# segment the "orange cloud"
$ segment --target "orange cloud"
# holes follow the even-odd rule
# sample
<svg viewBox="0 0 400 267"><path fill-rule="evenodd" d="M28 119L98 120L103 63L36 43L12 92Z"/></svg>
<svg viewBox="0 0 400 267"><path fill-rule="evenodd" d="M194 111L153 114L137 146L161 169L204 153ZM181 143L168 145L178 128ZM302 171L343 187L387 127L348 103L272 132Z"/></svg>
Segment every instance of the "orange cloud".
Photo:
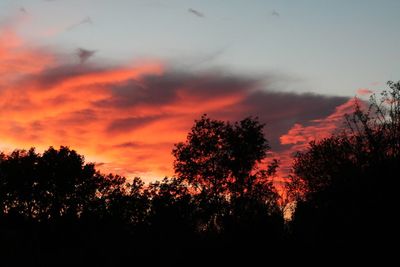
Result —
<svg viewBox="0 0 400 267"><path fill-rule="evenodd" d="M15 75L30 74L36 73L40 71L53 60L52 55L44 53L38 49L27 48L21 38L19 38L11 28L2 28L0 27L0 77L2 81L13 78Z"/></svg>
<svg viewBox="0 0 400 267"><path fill-rule="evenodd" d="M297 146L308 141L313 131L326 132L333 129L328 127L336 120L335 114L330 115L337 105L336 114L342 111L340 105L346 102L347 98L278 92L262 86L262 80L221 72L202 72L194 73L174 68L160 61L142 62L120 66L89 62L72 64L68 59L62 58L50 49L32 48L28 41L20 39L11 29L0 30L0 60L3 64L0 68L0 149L8 151L15 148L27 148L34 146L41 150L51 146L67 145L85 155L88 161L96 162L99 169L105 172L111 172L131 177L137 175L149 180L173 174L172 166L173 158L171 153L174 143L184 141L193 121L206 112L213 118L228 120L237 120L250 115L259 116L260 120L266 123L266 134L274 150L274 154L289 162L289 155L285 146ZM312 125L304 126L311 121ZM318 118L325 118L319 122Z"/></svg>

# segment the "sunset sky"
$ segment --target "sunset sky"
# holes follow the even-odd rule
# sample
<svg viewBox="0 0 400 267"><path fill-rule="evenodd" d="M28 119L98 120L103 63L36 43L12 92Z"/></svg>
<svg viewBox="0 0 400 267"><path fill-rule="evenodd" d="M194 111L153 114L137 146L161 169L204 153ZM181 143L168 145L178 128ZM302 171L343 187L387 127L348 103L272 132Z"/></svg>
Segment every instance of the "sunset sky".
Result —
<svg viewBox="0 0 400 267"><path fill-rule="evenodd" d="M67 145L86 156L87 161L95 162L102 171L131 176L139 175L148 181L172 174L172 145L184 140L195 119L206 113L212 118L227 120L238 120L250 115L259 117L266 126L265 133L272 147L272 156L280 158L285 169L289 166L291 153L304 147L310 140L327 136L341 124L342 115L352 111L353 97L357 95L363 99L385 88L386 81L399 79L400 63L400 1L326 1L180 0L0 0L0 150L8 152L16 148L28 148L34 145L40 152L50 146Z"/></svg>

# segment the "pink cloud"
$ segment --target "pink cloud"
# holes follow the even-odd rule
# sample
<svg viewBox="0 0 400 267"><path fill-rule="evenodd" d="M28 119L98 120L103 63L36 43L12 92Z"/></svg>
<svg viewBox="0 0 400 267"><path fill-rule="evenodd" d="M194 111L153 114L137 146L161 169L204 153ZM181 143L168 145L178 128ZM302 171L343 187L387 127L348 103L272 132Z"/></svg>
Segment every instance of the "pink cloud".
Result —
<svg viewBox="0 0 400 267"><path fill-rule="evenodd" d="M362 108L365 108L365 103L355 98L354 99L350 99L346 102L337 106L331 114L323 118L308 121L306 125L297 123L292 126L286 133L280 136L280 140L281 144L286 146L286 149L274 154L276 158L280 159L281 164L278 175L280 178L280 182L285 181L285 177L289 175L291 166L293 161L293 155L297 152L306 150L310 141L317 141L330 136L335 133L338 133L345 125L345 114L353 114L356 102Z"/></svg>
<svg viewBox="0 0 400 267"><path fill-rule="evenodd" d="M361 96L370 95L374 93L372 90L365 88L361 88L357 90L357 95Z"/></svg>

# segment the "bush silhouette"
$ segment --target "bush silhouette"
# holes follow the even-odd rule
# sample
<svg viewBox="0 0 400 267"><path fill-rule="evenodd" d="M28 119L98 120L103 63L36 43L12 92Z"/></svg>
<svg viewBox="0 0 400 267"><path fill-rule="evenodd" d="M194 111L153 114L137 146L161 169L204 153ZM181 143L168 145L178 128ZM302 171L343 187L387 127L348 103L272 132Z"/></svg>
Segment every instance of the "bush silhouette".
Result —
<svg viewBox="0 0 400 267"><path fill-rule="evenodd" d="M288 189L297 202L297 207L293 217L292 228L294 237L298 246L306 246L315 250L323 250L334 253L338 252L361 255L355 249L372 253L361 257L373 256L382 249L389 253L389 240L394 240L393 233L397 230L391 217L397 208L396 185L397 178L400 168L400 84L389 82L390 90L382 92L382 97L378 100L374 95L370 101L370 105L366 108L356 105L354 113L346 117L347 125L342 133L337 134L318 142L311 142L308 150L298 154L295 158L291 180L288 185Z"/></svg>

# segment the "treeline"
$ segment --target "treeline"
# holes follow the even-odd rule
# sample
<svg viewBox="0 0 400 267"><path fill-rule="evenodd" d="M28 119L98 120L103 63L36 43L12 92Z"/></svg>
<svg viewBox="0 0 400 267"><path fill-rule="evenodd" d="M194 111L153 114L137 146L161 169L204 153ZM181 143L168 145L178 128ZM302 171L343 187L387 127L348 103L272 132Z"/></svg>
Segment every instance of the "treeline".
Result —
<svg viewBox="0 0 400 267"><path fill-rule="evenodd" d="M347 125L342 132L318 142L311 142L308 150L295 155L292 173L286 187L290 206L296 206L291 221L284 221L285 205L271 181L279 164L274 160L265 168L263 162L270 148L263 134L263 125L255 118L247 118L234 124L204 117L196 121L185 142L176 144L173 150L175 177L148 184L137 178L131 180L115 175L105 175L97 171L93 163L85 163L83 156L67 147L51 148L40 154L33 150L17 150L8 155L0 153L0 254L3 266L12 266L23 263L36 266L59 265L128 265L154 264L169 266L180 264L199 265L242 263L247 265L274 260L284 262L288 260L287 256L297 254L307 258L317 254L331 256L356 255L359 248L363 254L383 248L396 230L395 217L398 200L396 192L400 163L400 83L389 83L390 91L384 92L381 99L371 98L369 109L363 109L357 105L354 113L346 118Z"/></svg>

